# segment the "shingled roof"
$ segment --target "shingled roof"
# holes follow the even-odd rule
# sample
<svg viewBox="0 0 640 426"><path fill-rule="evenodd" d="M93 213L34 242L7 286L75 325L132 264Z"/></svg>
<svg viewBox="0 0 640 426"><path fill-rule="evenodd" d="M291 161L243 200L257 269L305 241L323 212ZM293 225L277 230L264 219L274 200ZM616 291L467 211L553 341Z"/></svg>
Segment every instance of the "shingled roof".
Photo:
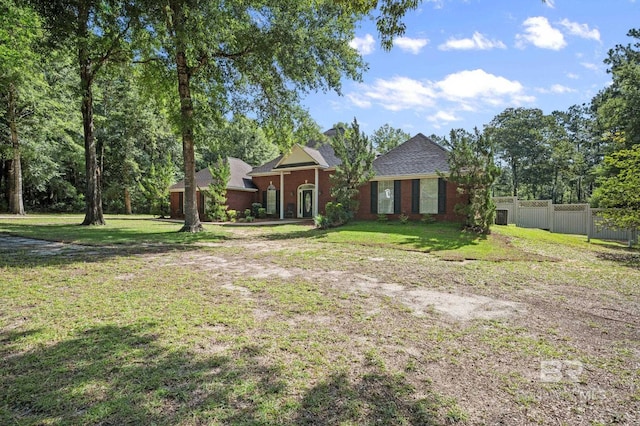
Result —
<svg viewBox="0 0 640 426"><path fill-rule="evenodd" d="M447 151L441 146L419 132L417 135L411 138L385 154L375 159L373 163L374 172L376 177L412 175L432 175L438 172L449 173L449 166L447 160Z"/></svg>
<svg viewBox="0 0 640 426"><path fill-rule="evenodd" d="M250 191L257 190L257 189L248 173L253 169L250 165L239 159L231 157L227 157L230 168L230 179L227 185L227 189L234 190L245 190ZM196 185L199 188L207 188L212 181L212 177L209 168L205 168L195 173ZM170 191L179 192L185 188L184 179L170 187Z"/></svg>

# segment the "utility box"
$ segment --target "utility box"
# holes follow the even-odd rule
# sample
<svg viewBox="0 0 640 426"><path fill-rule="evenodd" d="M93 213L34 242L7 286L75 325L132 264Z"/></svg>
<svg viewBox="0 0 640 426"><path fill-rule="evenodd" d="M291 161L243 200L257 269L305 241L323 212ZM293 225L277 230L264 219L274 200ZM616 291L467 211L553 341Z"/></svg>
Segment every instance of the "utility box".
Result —
<svg viewBox="0 0 640 426"><path fill-rule="evenodd" d="M508 223L508 210L496 210L495 224L498 225L507 225Z"/></svg>

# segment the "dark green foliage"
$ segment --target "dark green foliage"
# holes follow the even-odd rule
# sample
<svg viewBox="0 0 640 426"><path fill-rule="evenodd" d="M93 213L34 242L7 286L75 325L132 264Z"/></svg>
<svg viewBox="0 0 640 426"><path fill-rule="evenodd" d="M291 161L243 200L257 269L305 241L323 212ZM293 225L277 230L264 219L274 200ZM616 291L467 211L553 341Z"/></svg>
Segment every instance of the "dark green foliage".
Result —
<svg viewBox="0 0 640 426"><path fill-rule="evenodd" d="M491 187L499 174L499 169L494 162L494 148L490 138L480 133L476 128L473 134L459 128L451 131L447 146L450 150L448 158L450 173L448 179L458 185L458 191L468 198L468 202L455 205L455 211L465 217L465 227L475 232L485 234L489 233L491 224L493 224L495 213L495 208L491 196Z"/></svg>
<svg viewBox="0 0 640 426"><path fill-rule="evenodd" d="M604 158L603 175L599 180L599 186L594 195L594 203L599 207L611 209L601 213L605 220L611 227L640 229L640 144L636 144L632 149L618 151Z"/></svg>
<svg viewBox="0 0 640 426"><path fill-rule="evenodd" d="M371 136L371 141L373 146L378 154L384 154L407 140L412 136L400 129L393 128L389 124L385 124L374 132Z"/></svg>
<svg viewBox="0 0 640 426"><path fill-rule="evenodd" d="M161 163L156 167L155 163L152 163L147 173L141 178L139 186L140 191L146 200L149 207L149 212L154 215L164 217L169 215L169 188L175 178L176 169L170 157L167 157L164 163Z"/></svg>
<svg viewBox="0 0 640 426"><path fill-rule="evenodd" d="M206 194L207 214L212 220L219 221L227 221L227 209L228 209L226 193L227 193L227 185L231 176L229 163L222 159L218 159L214 164L208 167L212 177L212 181L206 190L200 189Z"/></svg>
<svg viewBox="0 0 640 426"><path fill-rule="evenodd" d="M373 176L373 169L372 165L375 155L373 148L365 134L360 132L357 121L355 117L350 127L339 124L335 126L339 130L331 141L332 146L337 157L341 160L341 164L337 166L334 174L329 177L332 184L331 195L337 203L341 204L351 218L358 211L359 203L359 188Z"/></svg>

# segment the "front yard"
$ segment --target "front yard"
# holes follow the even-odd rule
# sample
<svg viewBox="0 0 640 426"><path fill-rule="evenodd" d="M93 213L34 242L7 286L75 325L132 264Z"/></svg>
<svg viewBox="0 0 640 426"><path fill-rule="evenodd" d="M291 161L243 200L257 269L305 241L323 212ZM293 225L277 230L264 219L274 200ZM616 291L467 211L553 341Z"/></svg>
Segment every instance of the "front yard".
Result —
<svg viewBox="0 0 640 426"><path fill-rule="evenodd" d="M438 224L358 223L331 231L318 231L308 226L246 227L206 226L207 232L195 235L176 234L181 224L110 217L106 227L79 227L80 216L37 218L0 220L0 424L231 424L235 425L478 424L565 424L569 425L638 424L640 415L640 252L609 242L586 243L586 238L511 227L498 227L484 240L459 232L455 226Z"/></svg>

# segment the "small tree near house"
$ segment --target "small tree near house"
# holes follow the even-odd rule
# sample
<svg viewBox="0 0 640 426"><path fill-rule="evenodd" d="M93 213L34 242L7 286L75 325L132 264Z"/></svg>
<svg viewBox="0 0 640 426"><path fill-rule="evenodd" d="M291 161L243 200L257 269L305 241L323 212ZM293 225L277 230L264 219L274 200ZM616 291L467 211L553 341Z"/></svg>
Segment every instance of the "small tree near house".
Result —
<svg viewBox="0 0 640 426"><path fill-rule="evenodd" d="M175 177L175 168L169 155L164 162L157 165L152 163L148 174L141 179L139 187L145 198L149 206L149 212L162 218L169 216L170 210L169 195L169 188Z"/></svg>
<svg viewBox="0 0 640 426"><path fill-rule="evenodd" d="M332 185L331 194L337 204L341 205L345 212L345 222L354 216L359 206L359 188L370 179L373 173L373 161L375 157L375 153L369 140L360 130L355 118L350 126L337 125L335 128L339 129L331 143L337 157L341 160L341 164L337 166L334 174L330 177Z"/></svg>
<svg viewBox="0 0 640 426"><path fill-rule="evenodd" d="M468 199L467 203L455 205L455 211L465 217L464 227L477 233L488 234L495 217L495 208L491 196L491 186L499 175L500 171L494 162L494 151L492 142L486 135L482 135L476 127L473 134L462 129L452 130L450 134L450 140L445 142L449 150L448 160L450 171L449 180L457 184L459 193L467 195Z"/></svg>
<svg viewBox="0 0 640 426"><path fill-rule="evenodd" d="M227 221L227 185L231 176L229 163L223 159L219 158L213 165L209 166L209 170L213 179L206 190L202 190L206 196L206 204L208 216L215 221Z"/></svg>

